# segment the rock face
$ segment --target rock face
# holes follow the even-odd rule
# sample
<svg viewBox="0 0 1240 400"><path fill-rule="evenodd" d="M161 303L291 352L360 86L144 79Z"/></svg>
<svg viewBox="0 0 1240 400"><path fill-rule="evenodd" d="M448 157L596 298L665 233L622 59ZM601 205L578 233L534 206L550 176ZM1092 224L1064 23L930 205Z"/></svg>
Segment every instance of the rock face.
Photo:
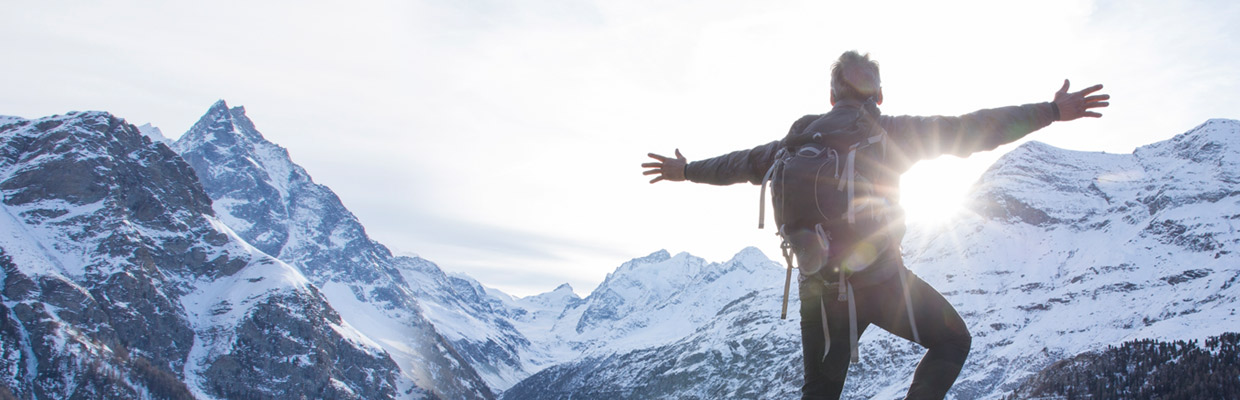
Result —
<svg viewBox="0 0 1240 400"><path fill-rule="evenodd" d="M468 291L457 293L448 279L427 279L412 287L402 271L415 270L434 276L445 275L432 263L393 256L387 248L369 238L360 222L328 187L316 184L302 167L293 162L286 150L264 138L241 107L229 108L223 100L212 105L206 114L172 146L191 165L214 204L214 212L241 237L258 249L300 270L322 292L334 308L350 311L342 317L380 347L398 363L400 378L446 399L493 398L492 386L506 388L497 377L523 368L515 352L522 339L513 332L491 339L458 338L449 342L424 315L425 310L442 310L445 304L457 313L467 316L480 311ZM423 304L418 298L433 293L443 295L429 298L430 304ZM474 369L483 368L484 376Z"/></svg>
<svg viewBox="0 0 1240 400"><path fill-rule="evenodd" d="M139 398L242 397L373 398L394 397L398 391L393 359L359 337L296 269L251 247L216 218L210 200L187 163L163 143L153 143L133 126L107 113L91 112L29 120L10 118L0 119L0 184L4 212L0 214L0 265L3 271L3 308L0 312L1 379L18 398Z"/></svg>
<svg viewBox="0 0 1240 400"><path fill-rule="evenodd" d="M264 139L240 106L230 109L222 99L213 105L203 117L172 146L191 165L214 204L215 212L240 236L259 250L296 266L317 284L336 279L368 283L384 280L390 273L377 266L379 262L392 257L388 249L368 239L362 226L329 188L314 183L305 170L291 161L287 150Z"/></svg>

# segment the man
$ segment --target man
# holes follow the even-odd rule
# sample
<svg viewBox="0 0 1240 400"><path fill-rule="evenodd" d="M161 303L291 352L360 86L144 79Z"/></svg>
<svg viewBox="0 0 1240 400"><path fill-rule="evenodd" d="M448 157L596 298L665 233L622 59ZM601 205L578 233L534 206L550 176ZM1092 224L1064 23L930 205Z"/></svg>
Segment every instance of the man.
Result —
<svg viewBox="0 0 1240 400"><path fill-rule="evenodd" d="M917 161L949 154L965 157L974 152L991 150L1058 121L1102 116L1091 109L1108 107L1109 94L1091 95L1103 88L1099 84L1071 94L1067 79L1050 102L982 110L957 117L881 116L877 108L883 101L878 65L866 55L849 50L832 67L830 100L833 107L829 114L806 116L794 123L788 137L749 149L691 163L676 149L674 158L649 153L657 162L643 163L644 175L654 175L650 182L683 181L724 185L746 182L759 185L783 149L797 144L784 142L800 132L817 132L839 125L839 114L871 115L885 132L879 177L866 182L875 186L870 198L848 199L857 204L882 204L883 226L865 234L869 241L862 246L849 242L845 256L832 257L821 266L800 265L801 327L805 373L802 399L839 399L851 358L855 361L855 339L871 324L928 348L916 371L907 399L942 399L956 379L968 355L972 338L957 311L940 293L906 269L899 248L904 232L903 212L899 206L898 177ZM847 266L848 260L864 260Z"/></svg>

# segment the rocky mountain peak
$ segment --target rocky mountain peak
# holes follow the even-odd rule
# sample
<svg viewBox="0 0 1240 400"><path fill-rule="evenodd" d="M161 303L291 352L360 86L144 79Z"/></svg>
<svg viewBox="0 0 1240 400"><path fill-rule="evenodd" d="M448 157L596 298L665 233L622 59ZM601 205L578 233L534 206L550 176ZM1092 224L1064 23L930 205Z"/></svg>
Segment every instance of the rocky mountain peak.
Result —
<svg viewBox="0 0 1240 400"><path fill-rule="evenodd" d="M359 335L344 323L299 272L244 243L212 215L212 202L189 166L166 145L152 142L139 129L106 112L83 112L0 125L0 189L5 200L0 206L0 274L5 290L0 291L0 369L8 378L2 384L19 398L117 397L128 398L256 397L261 393L287 393L293 396L352 398L392 397L396 391L392 359L348 339ZM349 372L332 366L343 359Z"/></svg>
<svg viewBox="0 0 1240 400"><path fill-rule="evenodd" d="M1138 154L1154 153L1198 162L1220 159L1223 155L1240 153L1240 121L1228 119L1211 119L1198 126L1184 133L1177 135L1170 140L1149 145L1136 149Z"/></svg>
<svg viewBox="0 0 1240 400"><path fill-rule="evenodd" d="M242 149L248 149L258 145L274 145L267 141L255 127L253 123L246 114L243 106L229 108L225 100L221 99L211 105L208 110L176 143L179 152L183 152L183 148L210 146L214 147L216 151L227 153L235 147L240 145Z"/></svg>
<svg viewBox="0 0 1240 400"><path fill-rule="evenodd" d="M1066 150L1038 142L1028 142L1002 157L976 183L970 197L970 209L992 219L1041 226L1060 224L1086 224L1090 220L1109 213L1125 211L1139 205L1151 216L1174 204L1199 201L1216 201L1240 192L1240 120L1214 119L1169 140L1140 147L1130 154L1114 154ZM1118 199L1136 197L1134 204L1117 203ZM1211 188L1202 194L1201 188Z"/></svg>
<svg viewBox="0 0 1240 400"><path fill-rule="evenodd" d="M643 257L635 258L622 264L618 269L619 270L633 269L645 265L663 262L671 258L671 254L665 249L661 249Z"/></svg>
<svg viewBox="0 0 1240 400"><path fill-rule="evenodd" d="M153 142L158 143L162 143L170 147L171 147L174 142L165 136L160 128L156 127L149 123L147 123L137 127L138 131L146 136Z"/></svg>
<svg viewBox="0 0 1240 400"><path fill-rule="evenodd" d="M361 224L331 189L315 183L307 172L292 160L287 150L265 139L240 107L229 107L220 100L177 142L175 147L197 172L221 220L257 249L295 267L324 292L330 304L351 310L343 319L357 325L398 362L399 374L422 387L457 398L484 398L491 395L485 384L462 356L475 355L459 344L454 352L423 315L446 315L421 308L415 293L438 294L437 288L414 288L403 275L417 276L428 282L450 286L455 296L435 297L452 306L475 312L478 289L443 274L436 266L424 260L405 258L397 261L386 247L369 238ZM425 371L433 369L453 375L456 379L435 379Z"/></svg>
<svg viewBox="0 0 1240 400"><path fill-rule="evenodd" d="M211 215L210 200L202 190L189 166L165 146L154 144L134 126L106 112L72 112L65 115L31 120L22 120L5 126L3 147L0 168L22 167L11 171L13 175L0 186L6 193L6 205L27 205L46 200L62 200L79 206L106 200L116 203L133 221L150 222L162 226L185 226L182 218L186 215Z"/></svg>

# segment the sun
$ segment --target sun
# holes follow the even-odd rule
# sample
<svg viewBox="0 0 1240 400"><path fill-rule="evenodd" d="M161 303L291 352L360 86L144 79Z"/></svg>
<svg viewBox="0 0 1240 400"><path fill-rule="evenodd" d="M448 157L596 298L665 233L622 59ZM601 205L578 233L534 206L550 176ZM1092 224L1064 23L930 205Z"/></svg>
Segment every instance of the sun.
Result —
<svg viewBox="0 0 1240 400"><path fill-rule="evenodd" d="M968 161L954 157L942 157L935 160L921 162L901 176L901 204L905 210L907 223L938 225L953 222L965 209L965 202L970 185L976 180L977 174Z"/></svg>

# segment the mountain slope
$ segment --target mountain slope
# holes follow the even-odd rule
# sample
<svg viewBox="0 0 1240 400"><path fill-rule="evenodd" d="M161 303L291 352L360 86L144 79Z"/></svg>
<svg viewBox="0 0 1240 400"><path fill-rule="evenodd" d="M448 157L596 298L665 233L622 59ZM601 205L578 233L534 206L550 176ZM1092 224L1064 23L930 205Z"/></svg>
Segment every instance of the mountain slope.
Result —
<svg viewBox="0 0 1240 400"><path fill-rule="evenodd" d="M18 398L136 398L153 396L171 398L269 398L277 395L344 398L394 397L396 390L393 361L371 344L356 339L361 336L327 305L321 294L295 269L249 246L215 217L209 199L187 164L164 144L150 142L138 129L107 113L89 112L31 120L8 118L0 121L0 190L4 198L0 220L0 266L3 270L3 308L0 312L0 379Z"/></svg>
<svg viewBox="0 0 1240 400"><path fill-rule="evenodd" d="M1229 283L1240 276L1238 257L1228 249L1240 245L1240 238L1233 226L1240 213L1240 182L1236 175L1240 121L1212 120L1173 139L1139 148L1131 156L1066 151L1033 142L1007 155L982 177L973 196L976 217L966 219L954 228L928 232L906 241L915 270L938 286L961 309L974 335L973 355L954 391L959 395L993 396L997 391L1009 390L1025 376L1062 358L1135 339L1177 340L1220 335L1237 325L1234 310L1238 293Z"/></svg>
<svg viewBox="0 0 1240 400"><path fill-rule="evenodd" d="M330 189L317 184L276 145L263 138L242 110L220 101L174 145L174 153L151 126L137 128L107 113L76 113L33 120L0 116L0 297L0 379L19 398L107 397L112 398L489 398L501 391L504 398L787 398L798 394L801 367L796 290L788 320L777 320L784 268L753 248L721 264L663 250L623 264L584 299L565 286L538 296L514 298L417 257L396 257L371 238ZM992 399L1036 389L1070 359L1086 360L1112 346L1144 340L1201 340L1235 331L1240 259L1233 249L1240 244L1240 121L1212 120L1175 138L1120 155L1069 151L1034 142L1020 147L999 160L975 185L970 212L947 226L912 226L904 242L905 257L913 271L940 290L962 313L974 337L972 355L950 397L960 399ZM899 398L923 349L875 328L862 339L862 363L851 367L846 398Z"/></svg>
<svg viewBox="0 0 1240 400"><path fill-rule="evenodd" d="M971 356L950 396L959 399L995 399L1009 393L1030 376L1061 359L1138 339L1178 340L1209 337L1235 330L1240 261L1233 249L1240 245L1240 176L1240 121L1212 120L1170 140L1145 146L1128 155L1068 151L1035 142L1021 146L998 161L975 185L970 213L945 226L911 226L904 244L906 261L912 270L943 293L961 312L974 338ZM722 293L707 286L689 285L674 290L733 298L730 307L692 307L678 310L678 316L716 315L687 334L671 323L662 342L625 346L626 339L604 337L591 348L598 349L541 371L504 393L504 399L606 396L624 398L794 398L801 382L798 316L792 311L788 321L777 321L780 275L745 280L744 285ZM845 398L900 398L906 390L923 349L878 329L869 329L861 341L862 363L851 367ZM588 298L600 305L580 314L567 313L554 324L565 325L604 321L613 316L657 313L663 303L654 297L627 306L606 282ZM695 262L685 260L677 267L688 275ZM665 279L652 272L645 280L659 282ZM609 352L609 338L620 344ZM634 291L653 290L636 285Z"/></svg>
<svg viewBox="0 0 1240 400"><path fill-rule="evenodd" d="M173 145L194 169L221 219L256 247L301 270L325 295L335 308L350 311L342 316L377 343L398 362L403 377L439 395L451 398L487 398L516 381L509 377L525 368L517 355L524 340L516 332L483 320L496 334L485 337L458 337L447 340L424 315L424 309L439 309L448 304L452 312L432 315L463 316L477 315L481 311L446 279L426 278L414 285L405 279L411 263L420 265L415 270L434 277L444 275L434 264L394 257L387 248L369 238L360 222L328 187L315 183L304 169L292 161L287 151L265 139L240 107L230 108L222 100L212 105L206 114Z"/></svg>

